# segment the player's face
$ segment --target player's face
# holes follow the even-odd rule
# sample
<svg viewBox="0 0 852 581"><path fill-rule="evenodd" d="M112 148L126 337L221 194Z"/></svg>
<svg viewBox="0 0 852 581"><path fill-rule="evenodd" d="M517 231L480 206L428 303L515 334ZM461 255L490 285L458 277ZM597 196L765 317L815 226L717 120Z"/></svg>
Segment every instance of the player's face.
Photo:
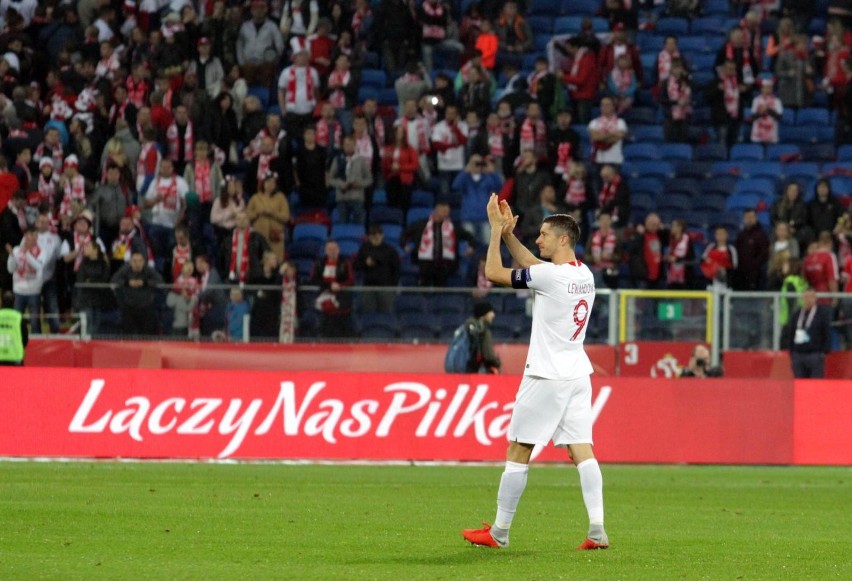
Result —
<svg viewBox="0 0 852 581"><path fill-rule="evenodd" d="M535 242L539 249L539 253L542 258L551 258L558 248L563 234L560 234L553 229L550 224L545 223L541 226L539 236Z"/></svg>

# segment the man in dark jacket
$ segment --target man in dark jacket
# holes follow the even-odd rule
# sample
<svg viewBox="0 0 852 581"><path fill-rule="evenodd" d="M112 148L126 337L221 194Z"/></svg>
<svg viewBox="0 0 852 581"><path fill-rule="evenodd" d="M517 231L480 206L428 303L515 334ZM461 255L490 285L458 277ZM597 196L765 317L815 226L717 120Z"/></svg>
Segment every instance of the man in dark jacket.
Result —
<svg viewBox="0 0 852 581"><path fill-rule="evenodd" d="M268 242L264 237L250 229L248 216L244 210L238 213L235 220L236 226L231 236L224 239L219 251L219 270L227 282L234 283L245 283L262 275L263 254L270 249Z"/></svg>
<svg viewBox="0 0 852 581"><path fill-rule="evenodd" d="M358 252L355 269L363 273L363 285L370 287L398 287L400 276L400 258L395 248L384 241L384 236L381 224L372 224L369 229L367 241L362 244ZM386 291L368 291L361 294L362 312L376 312L393 313L394 292Z"/></svg>
<svg viewBox="0 0 852 581"><path fill-rule="evenodd" d="M734 289L747 291L759 289L764 281L765 273L769 257L769 239L757 219L757 212L753 209L745 209L743 216L743 227L736 239L735 244L739 258L739 262L734 283Z"/></svg>
<svg viewBox="0 0 852 581"><path fill-rule="evenodd" d="M4 267L12 249L20 244L23 237L23 226L25 222L23 213L26 202L26 196L24 190L18 190L4 208L0 209L0 262ZM12 291L12 276L6 268L0 268L0 289Z"/></svg>
<svg viewBox="0 0 852 581"><path fill-rule="evenodd" d="M630 272L635 288L650 289L659 289L664 287L665 280L662 262L664 253L663 248L668 242L670 234L661 223L659 216L653 212L646 217L644 225L638 225L628 245L629 263Z"/></svg>
<svg viewBox="0 0 852 581"><path fill-rule="evenodd" d="M110 281L117 286L115 290L121 312L123 329L124 333L131 335L155 335L158 331L158 318L153 308L156 296L157 288L163 281L159 273L148 265L144 254L137 252L132 254L130 262L119 269Z"/></svg>
<svg viewBox="0 0 852 581"><path fill-rule="evenodd" d="M450 275L457 271L459 263L460 241L466 241L469 245L467 251L468 257L474 253L473 245L476 241L472 235L452 221L450 215L450 203L444 200L438 200L432 213L427 219L416 221L409 226L405 234L406 245L411 244L413 260L420 266L419 286L446 287Z"/></svg>
<svg viewBox="0 0 852 581"><path fill-rule="evenodd" d="M473 316L464 323L470 334L474 353L468 365L467 373L487 373L496 374L500 372L501 364L501 359L494 350L493 339L490 327L496 315L493 306L487 301L475 303Z"/></svg>
<svg viewBox="0 0 852 581"><path fill-rule="evenodd" d="M89 201L89 206L93 209L96 219L96 234L102 241L107 248L111 248L113 242L119 235L120 223L125 214L129 194L120 183L120 169L118 165L112 162L108 162L107 169L106 183L100 184L93 193Z"/></svg>
<svg viewBox="0 0 852 581"><path fill-rule="evenodd" d="M318 285L321 289L321 294L316 298L315 308L321 312L320 335L324 337L349 337L353 335L351 316L352 304L352 295L345 289L354 285L354 273L350 263L340 255L340 247L336 240L328 240L325 245L325 254L315 263L309 284Z"/></svg>
<svg viewBox="0 0 852 581"><path fill-rule="evenodd" d="M831 307L817 303L816 293L813 288L807 288L802 296L803 304L801 308L793 313L784 330L783 343L790 351L793 374L797 378L806 378L819 379L824 378L824 364L825 354L831 350L831 324L832 316Z"/></svg>

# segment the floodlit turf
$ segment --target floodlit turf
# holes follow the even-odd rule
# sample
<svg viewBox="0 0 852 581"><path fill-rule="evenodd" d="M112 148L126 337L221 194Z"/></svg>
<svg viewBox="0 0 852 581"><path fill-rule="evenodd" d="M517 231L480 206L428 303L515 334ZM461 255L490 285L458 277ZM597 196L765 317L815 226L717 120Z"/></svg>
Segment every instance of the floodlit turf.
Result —
<svg viewBox="0 0 852 581"><path fill-rule="evenodd" d="M395 579L577 580L750 579L852 579L851 468L702 467L690 466L603 466L608 531L612 546L608 551L578 552L572 548L583 539L587 523L574 468L534 465L512 532L511 547L502 551L471 546L461 539L460 530L493 518L500 467L238 465L131 463L30 463L0 462L0 579L201 579Z"/></svg>

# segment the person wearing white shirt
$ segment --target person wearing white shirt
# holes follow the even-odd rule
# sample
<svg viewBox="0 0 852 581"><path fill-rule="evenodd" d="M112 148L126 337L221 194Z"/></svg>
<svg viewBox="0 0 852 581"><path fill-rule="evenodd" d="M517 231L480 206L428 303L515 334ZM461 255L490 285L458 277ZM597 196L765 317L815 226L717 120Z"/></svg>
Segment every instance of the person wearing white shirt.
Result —
<svg viewBox="0 0 852 581"><path fill-rule="evenodd" d="M57 316L59 312L58 295L55 277L55 271L56 263L60 257L61 240L57 234L51 231L50 224L50 214L42 213L36 218L37 243L40 249L40 256L43 262L43 284L41 292L41 301L51 333L59 333L59 321Z"/></svg>
<svg viewBox="0 0 852 581"><path fill-rule="evenodd" d="M174 228L183 218L186 208L186 196L188 189L186 181L181 177L174 174L173 161L165 157L160 161L159 174L151 183L145 195L144 207L152 209L149 236L158 271L162 272L162 266L175 244Z"/></svg>
<svg viewBox="0 0 852 581"><path fill-rule="evenodd" d="M19 246L14 248L7 259L7 270L13 277L14 309L23 314L29 309L31 333L40 333L39 317L40 313L40 295L43 283L44 262L38 243L38 236L35 227L28 227Z"/></svg>
<svg viewBox="0 0 852 581"><path fill-rule="evenodd" d="M599 164L622 164L624 160L622 148L623 139L627 132L627 126L625 121L617 116L614 101L609 97L603 97L600 104L600 116L592 120L588 126L590 139L591 139L594 153L593 162Z"/></svg>
<svg viewBox="0 0 852 581"><path fill-rule="evenodd" d="M450 104L445 108L445 118L433 127L431 133L432 148L437 151L437 164L442 194L448 194L454 179L465 168L465 146L468 140L469 130L467 123L459 119L458 106Z"/></svg>
<svg viewBox="0 0 852 581"><path fill-rule="evenodd" d="M319 76L316 70L309 65L309 53L305 44L294 50L293 64L282 71L278 80L278 102L281 110L285 115L287 130L292 135L301 136L306 125L312 121L312 114L316 105L321 86Z"/></svg>

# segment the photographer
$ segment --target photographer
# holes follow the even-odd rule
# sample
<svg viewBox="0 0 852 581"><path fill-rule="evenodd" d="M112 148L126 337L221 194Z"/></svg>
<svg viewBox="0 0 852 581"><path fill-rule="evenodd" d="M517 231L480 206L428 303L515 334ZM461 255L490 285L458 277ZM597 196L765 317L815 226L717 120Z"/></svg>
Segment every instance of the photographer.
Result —
<svg viewBox="0 0 852 581"><path fill-rule="evenodd" d="M699 378L722 377L723 373L721 366L710 366L710 351L704 344L699 344L694 347L692 355L687 366L681 370L680 378Z"/></svg>

